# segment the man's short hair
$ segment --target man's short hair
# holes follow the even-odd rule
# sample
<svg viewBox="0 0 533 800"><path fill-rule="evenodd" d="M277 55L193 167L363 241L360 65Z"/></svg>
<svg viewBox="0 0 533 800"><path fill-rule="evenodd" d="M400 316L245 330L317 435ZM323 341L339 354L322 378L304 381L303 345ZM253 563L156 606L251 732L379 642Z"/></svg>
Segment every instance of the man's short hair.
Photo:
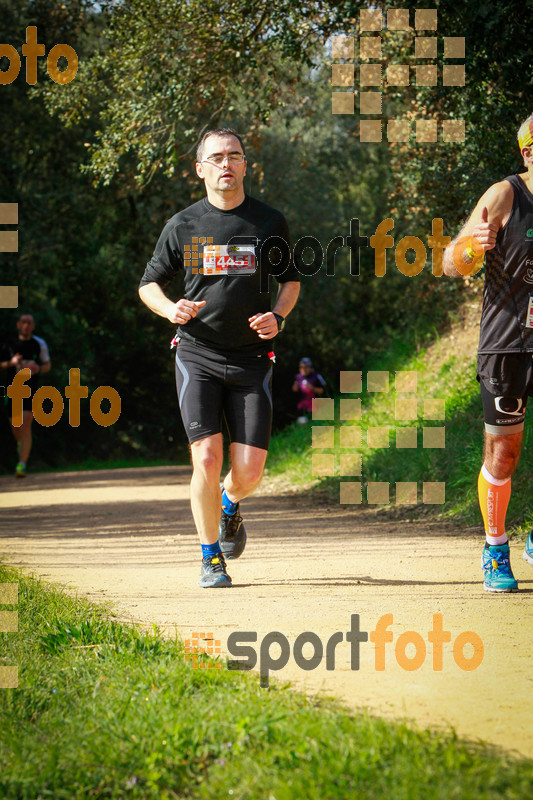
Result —
<svg viewBox="0 0 533 800"><path fill-rule="evenodd" d="M20 313L17 319L17 321L19 321L24 317L31 317L33 321L35 321L32 313L26 311L21 313Z"/></svg>
<svg viewBox="0 0 533 800"><path fill-rule="evenodd" d="M243 141L240 135L234 130L228 127L206 130L197 146L196 157L196 161L201 162L202 160L205 142L209 136L225 136L230 135L235 137L240 143L243 153L245 153L245 149Z"/></svg>

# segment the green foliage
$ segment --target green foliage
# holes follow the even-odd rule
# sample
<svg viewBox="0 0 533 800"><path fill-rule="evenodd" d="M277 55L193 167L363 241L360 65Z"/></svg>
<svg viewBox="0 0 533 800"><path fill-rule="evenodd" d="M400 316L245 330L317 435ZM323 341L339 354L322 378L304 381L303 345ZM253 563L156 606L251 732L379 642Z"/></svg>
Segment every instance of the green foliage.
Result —
<svg viewBox="0 0 533 800"><path fill-rule="evenodd" d="M80 74L67 86L57 86L42 74L36 89L19 79L0 93L0 147L5 156L0 182L4 199L20 204L21 253L3 255L3 284L18 284L22 306L36 316L38 333L46 338L51 348L53 368L42 383L54 385L63 395L70 367L80 368L82 382L92 391L99 385L112 385L122 397L122 416L112 429L99 429L84 409L79 430L68 426L68 413L54 428L35 430L32 466L61 466L88 458L127 459L135 456L173 458L176 446L184 443L173 387L173 358L167 347L173 331L168 322L149 313L138 300L137 284L165 221L175 212L202 197L202 187L194 173L190 144L207 119L195 106L196 91L179 118L172 117L178 149L169 155L165 168L180 163L171 181L159 169L148 185L138 170L136 157L125 157L116 180L106 187L95 187L79 169L108 127L103 116L106 98L116 103L135 101L142 116L145 103L150 105L153 85L145 93L129 90L119 56L120 47L134 60L131 44L137 34L148 36L138 54L147 58L155 39L147 20L160 32L162 43L169 24L187 52L189 77L201 68L191 46L191 21L196 4L187 4L182 17L176 18L177 4L169 18L157 26L165 4L106 4L104 13L93 13L91 4L70 3L55 14L51 2L13 4L0 0L7 41L23 42L26 24L37 24L39 39L49 45L63 40L75 47L80 59ZM290 19L282 20L283 8L265 9L249 3L248 28L236 22L235 12L244 5L229 3L225 36L246 36L263 19L256 35L269 39L253 62L243 59L243 70L227 78L227 101L219 116L221 122L242 124L250 148L259 149L270 129L261 124L254 110L260 100L263 115L281 112L272 148L285 152L287 139L284 116L295 117L291 105L302 67L284 53L309 51L317 36L312 32L297 40L307 17L317 10L309 3L294 17L295 33L289 36ZM273 69L269 105L262 95L247 93L239 98L235 87L246 85L248 70L255 69L255 79L266 84L262 67ZM6 415L0 421L0 448L3 469L10 470L16 454ZM108 81L89 68L93 58L116 64L117 75ZM137 83L145 74L167 87L167 72L132 69L129 79ZM0 309L0 338L13 333L16 314ZM312 108L311 90L322 89L322 106L327 100L327 89L302 77L308 108ZM217 36L220 7L199 38L207 43ZM124 118L111 115L113 123L134 143L142 140L143 131L128 134ZM336 223L339 189L328 192L335 202L323 240ZM218 84L208 81L211 59L204 62L210 95L221 103ZM141 156L153 167L151 146L157 149L161 129L156 126L153 142ZM295 188L308 171L303 158L296 157ZM253 167L252 175L266 174L270 167L261 157ZM170 75L180 81L182 53L179 60L172 60ZM280 203L266 185L259 194L276 205ZM293 214L285 192L282 207L293 223ZM179 280L168 291L177 298L182 290ZM343 171L338 146L334 166ZM63 115L50 117L49 110L57 107ZM327 178L333 188L337 177L333 171ZM116 47L108 46L118 29ZM130 37L125 19L133 21ZM195 19L203 21L208 7Z"/></svg>
<svg viewBox="0 0 533 800"><path fill-rule="evenodd" d="M0 566L0 582L19 581L19 634L0 634L4 662L19 665L20 688L0 691L0 793L5 800L46 797L62 800L138 798L144 800L229 796L267 800L274 797L283 800L359 797L368 800L386 795L403 800L443 800L453 797L468 800L513 800L529 796L533 787L532 761L511 759L503 753L479 745L462 743L453 733L419 731L403 723L386 722L364 713L352 715L335 703L307 697L276 684L261 690L257 677L223 669L191 669L180 641L163 638L157 628L150 634L110 619L108 611L6 568Z"/></svg>
<svg viewBox="0 0 533 800"><path fill-rule="evenodd" d="M284 58L309 62L309 50L328 26L328 3L317 1L297 4L290 0L268 4L238 0L189 0L181 2L174 0L127 0L113 9L104 37L105 46L85 62L78 75L75 92L68 95L53 88L46 91L50 107L60 112L63 120L70 125L87 117L87 97L98 105L100 123L90 150L91 159L89 171L106 186L120 170L130 168L138 184L144 185L160 170L167 176L173 176L186 155L190 155L200 132L234 110L230 99L236 84L245 85L247 90L248 127L253 120L266 121L272 109L282 101L285 87L277 79L277 59Z"/></svg>
<svg viewBox="0 0 533 800"><path fill-rule="evenodd" d="M404 234L419 236L426 244L433 217L442 217L450 234L484 188L519 164L515 138L516 125L528 112L530 45L523 35L532 8L502 1L490 9L443 0L438 4L439 34L466 35L466 87L385 91L385 116L463 117L468 121L465 145L359 144L356 117L332 114L327 36L355 32L362 2L257 3L244 0L217 1L131 0L120 2L0 0L4 42L23 43L27 24L35 24L47 50L58 41L71 44L80 56L79 74L68 86L57 86L46 76L44 59L39 59L39 83L30 88L22 77L0 90L0 191L5 202L19 202L21 253L2 255L2 285L19 284L22 307L36 314L37 330L51 345L53 369L44 382L64 391L70 367L78 367L90 393L99 385L112 385L122 396L122 416L112 429L98 428L85 409L79 430L71 429L66 415L53 429L36 429L33 466L60 466L87 459L175 458L176 447L185 447L173 386L173 359L168 347L173 327L144 308L137 297L137 284L166 219L204 195L194 171L193 143L207 124L230 124L244 132L249 159L247 190L286 213L294 241L312 234L324 249L337 236L348 237L350 219L359 219L361 236L371 236L382 219L393 216L396 243ZM275 427L295 419L295 399L290 389L300 356L310 355L334 393L341 369L366 368L371 359L385 358L391 341L401 332L401 358L424 346L428 332L442 328L462 297L462 285L431 276L428 266L416 279L400 275L390 249L386 276L375 278L373 250L361 247L360 276L351 273L346 246L338 251L333 276L324 267L302 281L302 297L276 345ZM400 61L413 51L413 32L384 35L385 61ZM11 470L16 454L6 416L0 419L1 468ZM0 309L0 337L14 331L15 313ZM176 300L183 290L179 279L167 289ZM377 3L377 8L408 7L408 3Z"/></svg>
<svg viewBox="0 0 533 800"><path fill-rule="evenodd" d="M429 513L437 514L461 524L482 526L477 493L477 480L482 460L483 438L483 417L478 383L476 379L476 353L460 358L453 352L443 352L436 361L434 353L430 361L424 348L415 356L400 338L388 342L387 351L367 364L370 369L394 372L400 370L417 371L419 398L443 398L445 402L445 448L423 448L423 427L442 426L442 422L424 420L422 402L418 402L418 419L407 422L397 422L395 416L396 395L392 383L389 393L362 393L363 414L360 422L355 423L362 432L362 446L358 450L362 457L362 479L363 488L370 480L390 483L390 512L410 518ZM312 448L311 425L292 424L273 436L267 465L269 475L280 476L295 486L302 485L321 495L325 493L336 503L339 498L339 478L318 478L312 469ZM521 464L513 478L513 491L507 515L508 530L513 533L529 531L532 526L533 491L526 466L533 456L533 436L526 425ZM395 506L395 485L397 481L417 482L419 502L417 506ZM446 502L442 505L423 505L421 491L423 481L445 482ZM389 447L371 448L366 444L367 428L385 426L391 429ZM396 428L417 427L417 448L396 449ZM335 425L335 447L318 451L335 455L338 475L340 453L350 452L340 448L340 422L314 422L313 427ZM425 341L430 343L434 334Z"/></svg>
<svg viewBox="0 0 533 800"><path fill-rule="evenodd" d="M533 5L505 0L489 5L473 4L465 0L441 0L438 5L439 73L444 63L464 63L443 58L440 41L442 35L466 37L465 57L466 81L464 88L444 87L440 79L438 87L398 90L391 100L397 116L410 118L465 119L466 141L459 144L411 144L391 146L392 168L396 183L392 201L406 217L426 226L433 216L444 218L446 232L454 236L458 226L470 213L478 199L489 186L516 171L523 170L516 136L519 125L531 112L531 92L533 77L529 65L533 58L533 44L523 33L533 22ZM413 46L409 38L397 41L397 57Z"/></svg>

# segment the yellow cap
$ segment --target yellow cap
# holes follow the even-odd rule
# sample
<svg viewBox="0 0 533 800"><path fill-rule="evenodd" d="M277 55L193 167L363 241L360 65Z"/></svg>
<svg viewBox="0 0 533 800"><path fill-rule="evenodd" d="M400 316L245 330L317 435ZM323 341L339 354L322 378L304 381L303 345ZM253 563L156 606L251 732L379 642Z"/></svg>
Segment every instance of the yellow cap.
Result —
<svg viewBox="0 0 533 800"><path fill-rule="evenodd" d="M519 148L521 150L525 147L533 144L533 120L532 120L523 124L520 129L518 135Z"/></svg>

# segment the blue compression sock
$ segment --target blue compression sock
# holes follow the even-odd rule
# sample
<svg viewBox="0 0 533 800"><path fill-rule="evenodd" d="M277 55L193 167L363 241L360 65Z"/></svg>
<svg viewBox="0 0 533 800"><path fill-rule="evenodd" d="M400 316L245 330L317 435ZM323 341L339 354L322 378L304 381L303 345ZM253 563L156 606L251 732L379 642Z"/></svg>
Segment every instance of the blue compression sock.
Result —
<svg viewBox="0 0 533 800"><path fill-rule="evenodd" d="M218 539L215 543L211 544L201 544L202 550L202 558L210 558L219 554L221 554L221 550L220 545Z"/></svg>
<svg viewBox="0 0 533 800"><path fill-rule="evenodd" d="M238 504L231 501L228 497L225 490L223 490L222 497L222 508L224 512L228 515L233 516L237 509Z"/></svg>

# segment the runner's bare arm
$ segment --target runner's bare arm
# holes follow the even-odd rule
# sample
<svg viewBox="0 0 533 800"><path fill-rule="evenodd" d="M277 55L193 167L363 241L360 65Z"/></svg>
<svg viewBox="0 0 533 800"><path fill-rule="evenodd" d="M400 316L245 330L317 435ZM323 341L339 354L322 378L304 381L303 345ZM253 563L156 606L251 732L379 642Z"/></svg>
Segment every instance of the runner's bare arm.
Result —
<svg viewBox="0 0 533 800"><path fill-rule="evenodd" d="M186 324L189 320L197 315L199 309L205 305L207 301L199 301L195 302L188 300L182 298L176 302L171 301L164 293L160 285L155 282L151 282L140 287L139 291L139 295L143 303L155 313L169 320L170 322L178 324Z"/></svg>
<svg viewBox="0 0 533 800"><path fill-rule="evenodd" d="M508 220L513 205L513 190L511 184L507 181L502 181L491 186L480 199L470 216L458 234L444 252L443 265L444 273L451 277L465 277L478 271L481 265L467 254L466 249L471 239L475 239L480 247L485 252L494 248L498 231ZM458 243L463 243L465 247L455 249L455 258L462 270L458 271L454 258L454 249ZM472 273L467 269L472 264Z"/></svg>
<svg viewBox="0 0 533 800"><path fill-rule="evenodd" d="M41 363L33 360L26 362L25 366L30 369L32 375L37 374L45 373L49 371L51 367L51 361L49 360Z"/></svg>
<svg viewBox="0 0 533 800"><path fill-rule="evenodd" d="M294 307L298 298L300 289L300 281L288 281L279 285L277 297L272 311L262 314L256 314L249 318L250 327L258 333L259 338L264 339L270 339L275 337L278 332L278 323L274 314L277 314L285 318Z"/></svg>
<svg viewBox="0 0 533 800"><path fill-rule="evenodd" d="M0 362L0 369L5 370L3 369L8 369L11 367L18 366L22 360L22 355L18 353L7 360L3 362Z"/></svg>
<svg viewBox="0 0 533 800"><path fill-rule="evenodd" d="M300 290L300 281L288 281L279 285L278 291L273 310L273 313L277 313L285 318L293 309L297 301Z"/></svg>

